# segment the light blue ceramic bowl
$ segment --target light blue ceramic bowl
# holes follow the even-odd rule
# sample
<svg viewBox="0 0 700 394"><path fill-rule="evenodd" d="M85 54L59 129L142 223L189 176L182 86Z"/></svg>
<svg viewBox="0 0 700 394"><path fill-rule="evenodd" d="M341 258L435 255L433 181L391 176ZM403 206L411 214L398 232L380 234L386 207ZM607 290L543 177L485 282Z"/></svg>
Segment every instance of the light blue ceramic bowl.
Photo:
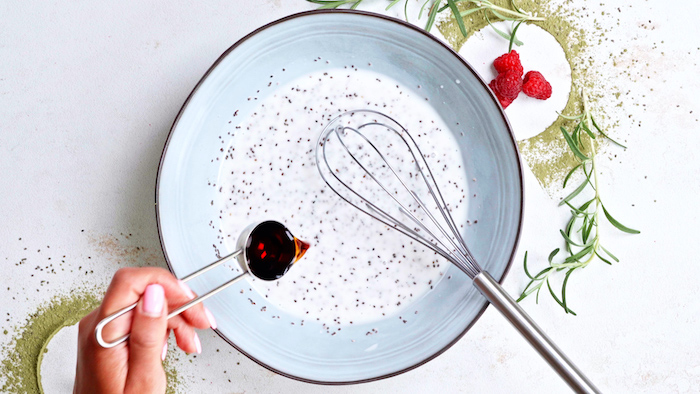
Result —
<svg viewBox="0 0 700 394"><path fill-rule="evenodd" d="M222 145L217 137L222 134L234 108L244 117L256 103L247 100L274 74L281 85L301 75L321 69L326 65L307 61L319 56L336 64L371 63L373 70L396 79L405 86L420 86L432 103L449 103L434 107L448 124L461 124L453 132L459 142L469 179L477 178L470 186L470 194L476 194L469 206L469 217L478 219L478 225L468 227L464 235L475 257L497 280L501 280L510 266L520 233L523 197L521 167L515 140L508 123L494 96L465 60L424 31L398 20L368 13L347 11L315 11L290 16L258 29L235 44L220 57L196 86L175 120L161 159L156 192L157 215L162 246L171 270L180 278L216 259L212 247L217 234L209 224L219 216L209 202L216 198L216 190L206 184L218 180L219 168L211 159ZM350 325L334 336L326 335L318 324L292 325L293 317L268 305L267 313L263 313L245 297L235 296L250 286L243 281L205 302L218 321L218 333L240 351L267 368L286 376L310 382L334 384L362 382L395 375L419 366L440 354L460 338L485 310L487 303L464 273L451 266L446 275L453 278L440 281L431 292L410 307L422 311L406 325L394 316L366 325ZM215 270L190 282L193 289L200 294L221 283L231 272ZM378 328L378 334L365 335L370 328ZM321 131L320 127L309 137L315 139ZM269 315L279 315L281 319L271 319ZM263 301L254 294L253 301ZM233 251L221 250L222 255Z"/></svg>

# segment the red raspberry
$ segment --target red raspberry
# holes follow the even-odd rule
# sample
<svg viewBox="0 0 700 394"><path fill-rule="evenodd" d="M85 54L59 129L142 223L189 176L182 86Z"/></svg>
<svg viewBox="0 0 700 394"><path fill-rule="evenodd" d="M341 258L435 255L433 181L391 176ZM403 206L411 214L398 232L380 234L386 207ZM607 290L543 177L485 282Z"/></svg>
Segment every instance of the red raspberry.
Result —
<svg viewBox="0 0 700 394"><path fill-rule="evenodd" d="M509 99L504 97L499 93L495 87L495 84L496 80L494 78L489 84L489 86L496 96L503 109L506 109L513 101L513 99Z"/></svg>
<svg viewBox="0 0 700 394"><path fill-rule="evenodd" d="M503 55L494 60L493 64L498 74L500 74L510 70L518 72L518 76L523 76L523 68L520 61L518 53L514 50L511 50L511 52Z"/></svg>
<svg viewBox="0 0 700 394"><path fill-rule="evenodd" d="M495 91L501 95L502 97L514 100L518 95L522 89L523 82L520 75L515 71L506 71L506 72L499 74L494 81Z"/></svg>
<svg viewBox="0 0 700 394"><path fill-rule="evenodd" d="M551 96L552 92L552 88L549 82L547 82L541 73L536 71L530 71L525 74L522 90L525 94L529 96L537 99L546 100Z"/></svg>

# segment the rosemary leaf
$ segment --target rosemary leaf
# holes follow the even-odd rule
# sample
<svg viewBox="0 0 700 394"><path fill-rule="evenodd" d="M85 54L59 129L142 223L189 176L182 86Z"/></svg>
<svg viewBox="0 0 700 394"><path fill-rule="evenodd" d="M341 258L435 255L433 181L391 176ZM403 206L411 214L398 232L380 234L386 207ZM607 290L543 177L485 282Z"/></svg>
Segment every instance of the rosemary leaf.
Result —
<svg viewBox="0 0 700 394"><path fill-rule="evenodd" d="M568 308L566 302L566 286L569 278L571 274L576 268L573 268L568 271L565 276L562 286L562 304L566 312L567 313L571 313L574 315L576 315L573 311Z"/></svg>
<svg viewBox="0 0 700 394"><path fill-rule="evenodd" d="M563 205L578 195L582 191L583 191L585 187L589 184L589 180L587 179L586 179L573 191L561 201L559 205Z"/></svg>
<svg viewBox="0 0 700 394"><path fill-rule="evenodd" d="M512 18L507 17L500 13L496 10L492 9L491 12L498 18L504 21L511 20Z"/></svg>
<svg viewBox="0 0 700 394"><path fill-rule="evenodd" d="M515 26L512 31L510 40L509 41L508 53L510 53L512 50L513 45L516 40L516 33L518 29L523 22L524 21L519 21Z"/></svg>
<svg viewBox="0 0 700 394"><path fill-rule="evenodd" d="M584 211L590 206L590 204L597 200L594 198L581 205L577 210Z"/></svg>
<svg viewBox="0 0 700 394"><path fill-rule="evenodd" d="M605 263L609 264L607 265L612 265L612 263L608 260L604 258L597 252L595 252L595 254L599 259Z"/></svg>
<svg viewBox="0 0 700 394"><path fill-rule="evenodd" d="M384 9L387 10L388 10L399 2L401 0L392 0L389 5Z"/></svg>
<svg viewBox="0 0 700 394"><path fill-rule="evenodd" d="M312 3L318 4L322 5L318 8L320 9L334 9L346 4L353 3L354 3L358 0L306 0ZM361 3L362 0L357 1Z"/></svg>
<svg viewBox="0 0 700 394"><path fill-rule="evenodd" d="M626 149L627 147L624 145L613 139L606 134L601 129L596 123L593 117L591 117L591 121L593 125L599 133L612 142L617 145L621 147Z"/></svg>
<svg viewBox="0 0 700 394"><path fill-rule="evenodd" d="M460 14L460 12L455 2L455 0L447 0L448 5L450 8L462 34L465 38L467 36L467 32L465 27L464 22Z"/></svg>
<svg viewBox="0 0 700 394"><path fill-rule="evenodd" d="M582 247L585 245L574 242L564 231L560 229L560 232L563 237L564 237L565 241L572 245L580 247Z"/></svg>
<svg viewBox="0 0 700 394"><path fill-rule="evenodd" d="M591 138L591 139L595 139L596 137L587 125L585 121L579 123L586 132Z"/></svg>
<svg viewBox="0 0 700 394"><path fill-rule="evenodd" d="M426 5L430 2L430 0L426 0L422 5L419 12L418 19L421 19L422 17L422 15Z"/></svg>
<svg viewBox="0 0 700 394"><path fill-rule="evenodd" d="M529 272L527 268L527 252L526 250L524 257L524 261L523 266L524 264L524 270L526 274L530 279L534 279Z"/></svg>
<svg viewBox="0 0 700 394"><path fill-rule="evenodd" d="M526 288L516 301L517 302L525 298L534 292L539 290L540 286L534 286L528 290L529 285L533 283L534 282L530 282Z"/></svg>
<svg viewBox="0 0 700 394"><path fill-rule="evenodd" d="M565 228L565 231L568 236L570 236L573 226L576 221L576 217L572 216L567 224ZM568 242L565 244L566 250L569 254L570 255L574 254L572 250L572 245ZM550 261L550 266L552 265Z"/></svg>
<svg viewBox="0 0 700 394"><path fill-rule="evenodd" d="M430 8L428 15L428 21L427 21L425 30L430 31L435 21L437 13L438 13L438 6L441 0L435 0L431 7Z"/></svg>
<svg viewBox="0 0 700 394"><path fill-rule="evenodd" d="M520 46L524 44L516 38L510 34L506 33L499 29L494 25L493 25L488 16L488 14L485 14L485 15L487 22L492 29L499 35L510 42L512 40L515 45Z"/></svg>
<svg viewBox="0 0 700 394"><path fill-rule="evenodd" d="M595 201L595 197L580 206L581 207L577 208L573 206L568 202L565 203L574 211L578 218L579 217L590 215L589 214L586 210L590 204L594 201Z"/></svg>
<svg viewBox="0 0 700 394"><path fill-rule="evenodd" d="M579 164L572 168L567 174L563 182L563 188L566 188L567 183L572 174L583 165L580 162Z"/></svg>
<svg viewBox="0 0 700 394"><path fill-rule="evenodd" d="M585 161L590 159L580 151L576 143L570 134L562 127L561 126L561 131L564 136L567 143L572 151L576 157L582 161Z"/></svg>
<svg viewBox="0 0 700 394"><path fill-rule="evenodd" d="M522 14L525 14L525 12L516 5L514 0L511 0L511 7L516 11Z"/></svg>
<svg viewBox="0 0 700 394"><path fill-rule="evenodd" d="M566 258L564 261L565 265L567 263L576 262L580 262L579 260L583 257L589 254L593 249L593 245L590 245L585 247L577 253Z"/></svg>
<svg viewBox="0 0 700 394"><path fill-rule="evenodd" d="M601 245L598 246L607 254L616 262L619 262L619 259L610 252L605 248Z"/></svg>
<svg viewBox="0 0 700 394"><path fill-rule="evenodd" d="M583 230L582 236L583 234L583 240L584 244L587 243L588 238L590 235L593 227L595 223L595 218L593 217L588 221L588 225L586 227L585 224L582 228Z"/></svg>
<svg viewBox="0 0 700 394"><path fill-rule="evenodd" d="M536 280L541 280L545 277L540 278L540 276L541 276L548 272L552 269L552 267L548 267L539 272L534 278Z"/></svg>
<svg viewBox="0 0 700 394"><path fill-rule="evenodd" d="M612 217L604 206L604 205L601 204L604 213L610 223L621 231L632 234L638 234L641 232L640 231L633 229L630 228L623 225Z"/></svg>
<svg viewBox="0 0 700 394"><path fill-rule="evenodd" d="M467 16L474 13L481 11L485 9L484 7L481 7L477 8L473 8L460 12L460 14L462 17Z"/></svg>
<svg viewBox="0 0 700 394"><path fill-rule="evenodd" d="M557 112L558 116L568 120L576 120L581 119L584 115L585 114L581 114L574 116L567 116Z"/></svg>
<svg viewBox="0 0 700 394"><path fill-rule="evenodd" d="M548 279L547 278L546 283L548 288L551 295L560 306L566 309L566 308L564 305L555 294L550 284Z"/></svg>

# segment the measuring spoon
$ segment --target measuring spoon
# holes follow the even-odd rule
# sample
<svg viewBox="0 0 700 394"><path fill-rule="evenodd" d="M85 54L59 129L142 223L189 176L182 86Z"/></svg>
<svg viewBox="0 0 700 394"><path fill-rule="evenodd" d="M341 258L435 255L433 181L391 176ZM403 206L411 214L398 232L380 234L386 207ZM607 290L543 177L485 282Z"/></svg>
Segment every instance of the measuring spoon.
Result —
<svg viewBox="0 0 700 394"><path fill-rule="evenodd" d="M274 221L262 221L264 222L253 223L244 229L238 239L236 251L182 278L181 281L186 282L236 258L241 269L242 273L205 294L191 300L168 314L168 319L181 313L193 306L216 294L251 274L260 279L269 281L279 279L303 256L311 245L293 236L289 230L281 223ZM126 341L130 337L129 333L114 341L108 342L102 337L102 331L107 324L134 309L138 305L135 303L108 316L100 321L95 328L95 334L98 344L104 348L112 348Z"/></svg>

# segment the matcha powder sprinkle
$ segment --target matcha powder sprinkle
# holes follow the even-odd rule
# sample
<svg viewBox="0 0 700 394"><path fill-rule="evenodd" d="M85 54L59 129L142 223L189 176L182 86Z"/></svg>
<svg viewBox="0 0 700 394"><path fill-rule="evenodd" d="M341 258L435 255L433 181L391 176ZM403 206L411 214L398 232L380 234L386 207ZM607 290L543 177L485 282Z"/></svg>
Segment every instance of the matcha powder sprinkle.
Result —
<svg viewBox="0 0 700 394"><path fill-rule="evenodd" d="M15 327L16 337L6 348L2 349L2 362L0 366L0 375L4 376L5 380L1 391L5 393L37 393L41 391L40 377L37 372L41 352L45 345L61 328L75 324L85 315L99 305L99 299L94 295L86 293L69 296L58 296L38 308L36 312L29 316L24 326Z"/></svg>
<svg viewBox="0 0 700 394"><path fill-rule="evenodd" d="M76 324L86 315L100 304L100 298L92 293L85 291L69 295L59 295L39 307L34 313L29 316L24 324L14 328L15 338L7 345L1 349L0 377L2 377L0 392L5 393L43 393L39 371L40 363L43 358L43 352L54 335L63 328ZM177 386L183 383L170 361L164 364L168 381L168 393L178 392ZM4 335L8 335L8 330L3 330Z"/></svg>

